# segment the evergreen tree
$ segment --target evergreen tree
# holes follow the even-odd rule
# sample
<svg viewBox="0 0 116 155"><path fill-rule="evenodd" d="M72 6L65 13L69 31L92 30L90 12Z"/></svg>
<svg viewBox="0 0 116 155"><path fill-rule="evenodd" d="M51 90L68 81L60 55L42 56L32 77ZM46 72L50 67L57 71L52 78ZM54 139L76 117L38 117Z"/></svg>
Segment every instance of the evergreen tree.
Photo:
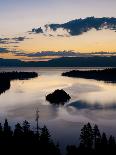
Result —
<svg viewBox="0 0 116 155"><path fill-rule="evenodd" d="M3 138L3 128L1 122L0 124L0 144L2 144Z"/></svg>
<svg viewBox="0 0 116 155"><path fill-rule="evenodd" d="M116 148L116 144L115 139L112 135L109 137L108 143L109 147L109 150L114 151L115 150L116 152L115 146Z"/></svg>
<svg viewBox="0 0 116 155"><path fill-rule="evenodd" d="M30 123L29 122L25 120L23 123L23 128L24 134L28 134L30 131Z"/></svg>
<svg viewBox="0 0 116 155"><path fill-rule="evenodd" d="M0 137L3 133L3 128L1 122L0 125Z"/></svg>
<svg viewBox="0 0 116 155"><path fill-rule="evenodd" d="M41 142L44 143L50 143L50 140L51 136L49 132L49 131L45 125L41 130L40 139Z"/></svg>
<svg viewBox="0 0 116 155"><path fill-rule="evenodd" d="M108 142L107 137L105 133L102 134L101 143L101 147L103 151L107 151Z"/></svg>
<svg viewBox="0 0 116 155"><path fill-rule="evenodd" d="M49 131L45 125L41 130L40 137L40 146L41 150L40 148L41 151L40 151L42 155L60 155L60 151L59 146L54 144L55 143L51 140L51 136L49 132Z"/></svg>
<svg viewBox="0 0 116 155"><path fill-rule="evenodd" d="M71 146L67 146L67 155L77 155L77 151L78 151L77 147L74 145L69 145Z"/></svg>
<svg viewBox="0 0 116 155"><path fill-rule="evenodd" d="M96 149L100 149L101 141L101 135L99 129L97 125L95 125L93 129L94 143L94 148Z"/></svg>
<svg viewBox="0 0 116 155"><path fill-rule="evenodd" d="M82 144L80 145L86 148L91 149L93 145L93 131L91 126L89 122L86 126L85 124L84 126L81 130L80 138L81 142L80 144Z"/></svg>
<svg viewBox="0 0 116 155"><path fill-rule="evenodd" d="M7 119L5 119L4 126L4 135L7 136L12 136L12 132L13 133L10 126L9 125Z"/></svg>
<svg viewBox="0 0 116 155"><path fill-rule="evenodd" d="M23 134L23 130L22 126L18 123L15 125L14 136L22 136Z"/></svg>

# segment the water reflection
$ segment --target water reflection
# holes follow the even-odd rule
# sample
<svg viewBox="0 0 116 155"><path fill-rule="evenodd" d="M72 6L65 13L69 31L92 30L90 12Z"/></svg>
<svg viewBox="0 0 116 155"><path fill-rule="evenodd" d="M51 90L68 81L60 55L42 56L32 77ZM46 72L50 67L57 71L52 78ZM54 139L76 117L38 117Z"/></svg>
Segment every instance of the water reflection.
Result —
<svg viewBox="0 0 116 155"><path fill-rule="evenodd" d="M36 108L39 108L40 114L40 119L39 121L40 125L46 124L57 140L58 139L63 145L66 143L72 143L78 139L79 132L82 125L88 122L95 123L99 125L105 132L111 132L115 134L116 126L116 85L114 84L105 83L101 81L77 78L61 77L61 73L66 71L73 70L66 68L62 69L42 68L43 69L37 68L22 68L24 69L19 68L18 71L34 71L39 73L39 77L29 80L15 81L11 81L10 85L11 85L10 89L4 93L0 97L0 119L4 119L5 117L9 118L12 122L24 120L26 119L34 124L35 120L35 112ZM64 89L71 97L71 101L63 106L58 106L50 105L45 99L46 95L52 92L57 89ZM6 69L9 70L13 69Z"/></svg>
<svg viewBox="0 0 116 155"><path fill-rule="evenodd" d="M104 105L97 103L93 104L85 103L87 102L78 101L77 102L73 102L72 101L71 106L73 106L77 109L81 109L79 110L83 109L96 110L116 110L116 103L104 104Z"/></svg>
<svg viewBox="0 0 116 155"><path fill-rule="evenodd" d="M37 77L39 75L35 72L20 72L14 71L16 72L12 71L14 72L0 72L0 94L4 93L6 90L10 89L10 82L13 80L24 80L24 79L28 80L28 79Z"/></svg>

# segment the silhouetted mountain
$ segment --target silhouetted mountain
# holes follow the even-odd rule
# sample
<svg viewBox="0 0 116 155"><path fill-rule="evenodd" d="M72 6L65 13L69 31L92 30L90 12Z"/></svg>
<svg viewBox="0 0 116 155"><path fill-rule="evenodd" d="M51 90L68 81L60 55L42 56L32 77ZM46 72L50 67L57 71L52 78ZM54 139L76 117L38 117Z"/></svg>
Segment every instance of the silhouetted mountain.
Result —
<svg viewBox="0 0 116 155"><path fill-rule="evenodd" d="M92 57L67 57L56 59L50 60L48 64L51 66L54 65L55 67L59 66L60 67L116 67L116 59L115 55L113 58L112 56L110 57L94 56Z"/></svg>
<svg viewBox="0 0 116 155"><path fill-rule="evenodd" d="M2 67L8 66L6 67L15 66L21 66L22 63L23 62L17 59L4 59L0 58L0 66L4 66Z"/></svg>
<svg viewBox="0 0 116 155"><path fill-rule="evenodd" d="M14 59L16 60L12 59L0 59L0 66L3 67L116 67L116 56L108 56L110 57L104 56L92 56L88 57L66 57L58 58L47 61L40 61L36 62L32 61L26 62L20 60Z"/></svg>

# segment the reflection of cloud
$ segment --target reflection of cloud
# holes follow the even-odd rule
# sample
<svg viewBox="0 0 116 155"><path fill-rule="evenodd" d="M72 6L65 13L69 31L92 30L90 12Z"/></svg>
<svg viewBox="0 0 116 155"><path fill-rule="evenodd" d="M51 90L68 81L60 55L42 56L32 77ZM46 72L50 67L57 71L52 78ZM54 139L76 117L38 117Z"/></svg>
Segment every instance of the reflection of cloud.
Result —
<svg viewBox="0 0 116 155"><path fill-rule="evenodd" d="M49 120L55 119L57 116L57 106L56 108L50 105L42 105L38 104L38 101L37 103L29 104L22 106L16 107L18 106L14 107L11 107L13 108L7 111L8 118L12 118L10 119L14 118L18 119L19 118L22 120L26 119L29 120L33 120L35 117L35 113L37 108L39 109L40 121ZM19 105L21 104L16 104Z"/></svg>
<svg viewBox="0 0 116 155"><path fill-rule="evenodd" d="M105 104L103 105L98 103L92 104L90 104L85 102L79 101L77 101L72 103L68 106L72 106L76 108L77 109L81 109L79 110L83 109L96 110L116 110L116 103L110 103L106 105Z"/></svg>

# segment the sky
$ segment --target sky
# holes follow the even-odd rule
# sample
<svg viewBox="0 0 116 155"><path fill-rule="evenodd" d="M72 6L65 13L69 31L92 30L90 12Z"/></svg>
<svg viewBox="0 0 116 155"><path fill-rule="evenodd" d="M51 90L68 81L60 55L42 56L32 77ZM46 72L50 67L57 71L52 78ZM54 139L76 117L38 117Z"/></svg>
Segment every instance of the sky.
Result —
<svg viewBox="0 0 116 155"><path fill-rule="evenodd" d="M72 50L84 53L87 52L98 52L103 51L116 52L116 34L114 31L108 30L97 31L92 29L86 33L76 36L71 36L67 37L66 35L63 37L54 33L52 38L49 34L35 34L29 33L33 28L42 27L47 24L56 23L62 24L75 19L84 18L93 16L101 18L102 17L116 17L116 0L0 0L0 37L2 41L0 41L0 47L9 49L10 51L15 50L17 51L31 53L41 51L55 51ZM4 52L0 52L0 57L12 58L29 59L24 56L17 56L10 52L6 52L2 51ZM9 43L2 42L4 38L10 38ZM59 30L61 31L56 33L64 33L68 33L63 30ZM19 36L25 39L20 40ZM51 34L56 32L50 32Z"/></svg>

